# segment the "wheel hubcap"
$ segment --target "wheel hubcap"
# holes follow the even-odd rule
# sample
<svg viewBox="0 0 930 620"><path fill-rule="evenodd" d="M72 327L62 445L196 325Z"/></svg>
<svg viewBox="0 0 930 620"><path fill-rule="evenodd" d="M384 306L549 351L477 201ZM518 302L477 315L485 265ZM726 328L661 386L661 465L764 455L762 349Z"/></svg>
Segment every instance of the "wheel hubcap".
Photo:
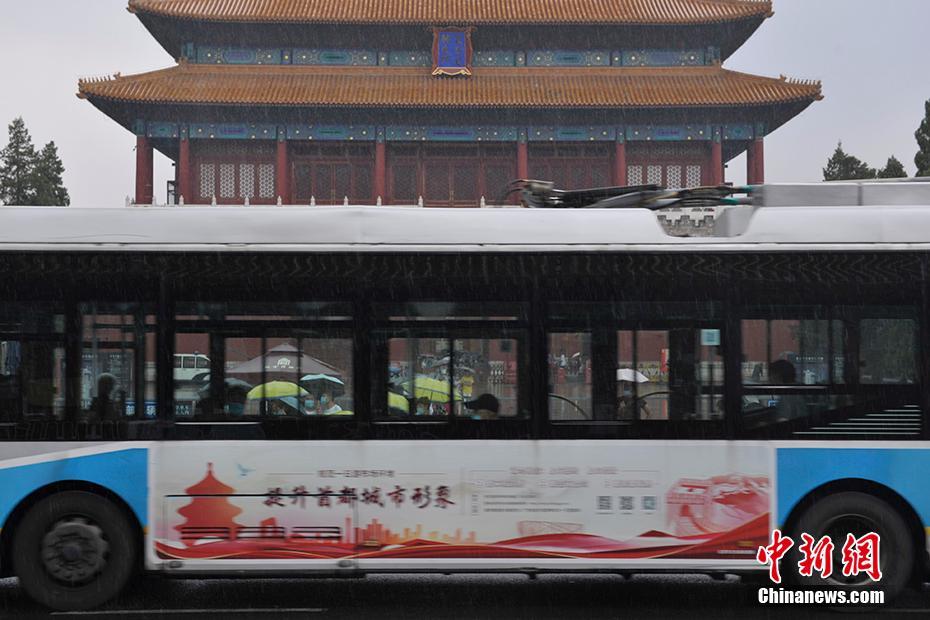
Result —
<svg viewBox="0 0 930 620"><path fill-rule="evenodd" d="M872 584L872 579L864 573L847 577L842 574L842 548L846 541L848 534L853 534L857 539L871 532L879 532L879 525L865 516L853 514L847 514L836 518L827 525L825 533L830 536L835 545L833 554L834 572L829 581L844 586L860 587Z"/></svg>
<svg viewBox="0 0 930 620"><path fill-rule="evenodd" d="M91 581L106 567L109 546L102 530L95 522L83 517L70 517L56 523L43 538L41 552L42 562L47 572L56 580L69 585L82 585Z"/></svg>

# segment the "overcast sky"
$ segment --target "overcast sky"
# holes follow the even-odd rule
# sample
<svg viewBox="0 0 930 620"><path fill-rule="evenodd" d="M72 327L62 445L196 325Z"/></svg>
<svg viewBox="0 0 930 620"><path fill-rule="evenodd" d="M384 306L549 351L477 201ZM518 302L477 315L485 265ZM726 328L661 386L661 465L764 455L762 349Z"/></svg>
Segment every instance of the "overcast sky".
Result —
<svg viewBox="0 0 930 620"><path fill-rule="evenodd" d="M840 139L846 150L876 166L883 166L890 154L898 157L912 175L915 170L913 159L917 148L913 135L923 115L923 102L930 98L930 72L927 65L930 0L775 0L775 15L724 65L732 69L761 74L823 80L825 97L766 140L767 181L820 181L822 167ZM0 0L0 124L5 125L16 116L23 116L37 146L55 139L66 168L65 181L75 205L121 206L134 189L134 136L75 95L78 77L120 72L127 74L167 67L174 62L126 9L127 0ZM165 201L166 180L174 175L168 159L157 155L155 184L158 201ZM731 161L727 178L738 183L745 181L744 157ZM3 129L0 144L7 142Z"/></svg>

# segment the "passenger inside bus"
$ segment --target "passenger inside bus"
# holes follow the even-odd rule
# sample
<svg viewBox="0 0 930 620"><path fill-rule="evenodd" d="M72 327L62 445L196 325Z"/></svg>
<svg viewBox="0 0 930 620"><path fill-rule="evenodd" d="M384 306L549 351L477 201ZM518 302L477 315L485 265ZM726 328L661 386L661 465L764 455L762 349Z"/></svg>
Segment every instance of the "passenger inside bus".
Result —
<svg viewBox="0 0 930 620"><path fill-rule="evenodd" d="M472 411L472 419L483 420L498 419L500 407L500 402L494 395L487 393L480 395L476 400L465 402L464 405L466 409Z"/></svg>
<svg viewBox="0 0 930 620"><path fill-rule="evenodd" d="M629 381L618 381L619 395L617 401L617 417L621 420L627 420L642 419L647 420L652 417L652 413L646 402L644 397L637 398L634 393L633 383Z"/></svg>
<svg viewBox="0 0 930 620"><path fill-rule="evenodd" d="M248 390L242 386L234 385L228 387L226 393L225 413L232 417L242 417L245 413L245 407L247 399L247 394Z"/></svg>
<svg viewBox="0 0 930 620"><path fill-rule="evenodd" d="M116 385L116 377L109 373L103 373L98 376L97 383L97 396L93 398L90 409L97 416L99 420L113 420L118 418L116 405L111 398L112 392Z"/></svg>
<svg viewBox="0 0 930 620"><path fill-rule="evenodd" d="M775 414L776 422L783 422L800 418L806 417L808 413L808 407L803 396L798 394L783 394L776 397L775 408ZM791 386L796 384L796 370L793 364L785 360L776 360L769 365L769 376L771 384L781 386Z"/></svg>
<svg viewBox="0 0 930 620"><path fill-rule="evenodd" d="M331 392L327 391L322 393L319 399L320 411L321 415L336 415L342 412L342 407L337 404L333 399Z"/></svg>

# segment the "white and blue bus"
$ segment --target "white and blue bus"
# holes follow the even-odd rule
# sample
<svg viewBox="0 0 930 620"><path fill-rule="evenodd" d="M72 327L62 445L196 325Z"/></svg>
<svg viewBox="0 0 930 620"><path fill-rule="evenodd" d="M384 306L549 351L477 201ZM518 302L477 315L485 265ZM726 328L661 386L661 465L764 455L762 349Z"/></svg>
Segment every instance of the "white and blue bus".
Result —
<svg viewBox="0 0 930 620"><path fill-rule="evenodd" d="M68 610L92 608L115 596L140 570L170 576L312 575L337 577L389 572L484 573L604 572L622 574L663 571L768 575L756 556L776 529L793 536L881 535L880 584L866 576L802 578L786 558L781 572L796 584L852 589L880 588L890 597L927 576L930 523L928 412L930 405L930 185L916 184L763 188L761 206L731 208L720 216L715 237L670 237L648 209L613 210L344 208L0 208L0 569L44 605Z"/></svg>

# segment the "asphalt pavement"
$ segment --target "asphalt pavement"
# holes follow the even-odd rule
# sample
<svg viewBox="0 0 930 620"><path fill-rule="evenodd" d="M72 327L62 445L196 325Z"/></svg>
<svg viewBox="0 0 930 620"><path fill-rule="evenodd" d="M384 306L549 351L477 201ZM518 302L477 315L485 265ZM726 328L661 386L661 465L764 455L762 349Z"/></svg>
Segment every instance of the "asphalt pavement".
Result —
<svg viewBox="0 0 930 620"><path fill-rule="evenodd" d="M763 606L756 602L758 587L729 576L724 582L693 575L638 575L628 580L612 575L543 575L534 580L524 576L458 575L379 575L360 579L172 580L150 577L139 580L118 600L94 612L49 613L30 601L14 579L0 580L0 618L159 619L172 618L222 620L269 617L279 619L335 619L376 618L380 620L498 619L531 620L662 618L767 618L799 620L806 618L842 618L830 609L798 606ZM895 605L865 610L860 617L913 618L930 614L930 588L925 586L920 592L908 591Z"/></svg>

